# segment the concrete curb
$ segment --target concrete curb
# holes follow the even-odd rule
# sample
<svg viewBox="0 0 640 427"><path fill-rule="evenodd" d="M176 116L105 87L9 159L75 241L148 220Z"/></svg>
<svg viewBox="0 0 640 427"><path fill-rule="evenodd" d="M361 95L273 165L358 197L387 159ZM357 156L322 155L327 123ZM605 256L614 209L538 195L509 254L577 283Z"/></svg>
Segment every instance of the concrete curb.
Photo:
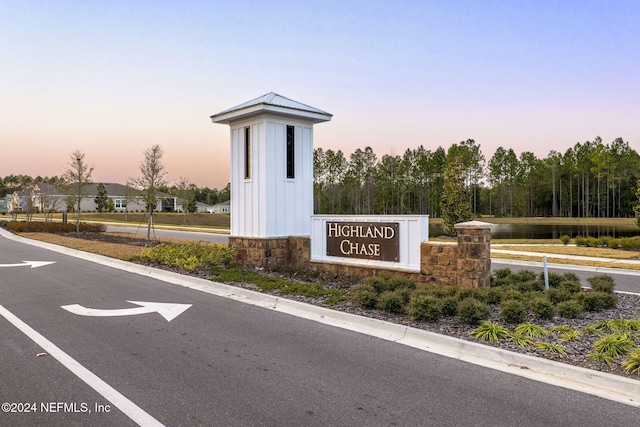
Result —
<svg viewBox="0 0 640 427"><path fill-rule="evenodd" d="M635 407L640 407L640 381L535 357L507 351L493 347L388 322L342 312L211 281L127 262L21 237L0 229L0 235L9 239L115 268L192 289L277 311L324 324L349 330L496 370L557 386L582 392Z"/></svg>

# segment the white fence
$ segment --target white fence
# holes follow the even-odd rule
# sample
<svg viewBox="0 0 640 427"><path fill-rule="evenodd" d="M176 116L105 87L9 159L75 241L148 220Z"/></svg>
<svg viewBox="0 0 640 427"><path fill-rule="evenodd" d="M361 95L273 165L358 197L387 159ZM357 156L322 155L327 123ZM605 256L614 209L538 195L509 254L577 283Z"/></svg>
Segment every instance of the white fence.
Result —
<svg viewBox="0 0 640 427"><path fill-rule="evenodd" d="M378 215L374 216L354 215L343 216L321 215L312 215L311 244L311 261L329 262L359 266L365 266L399 270L420 271L420 263L421 255L420 250L421 242L428 240L428 216L414 215ZM344 256L329 256L327 248L327 222L372 223L398 223L398 261L382 261L373 259L355 258Z"/></svg>

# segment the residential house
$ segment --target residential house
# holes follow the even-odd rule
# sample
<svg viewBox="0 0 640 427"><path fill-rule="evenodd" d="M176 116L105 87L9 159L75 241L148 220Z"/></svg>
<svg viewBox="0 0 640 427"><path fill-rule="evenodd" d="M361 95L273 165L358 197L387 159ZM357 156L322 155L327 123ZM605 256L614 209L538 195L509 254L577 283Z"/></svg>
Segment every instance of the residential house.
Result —
<svg viewBox="0 0 640 427"><path fill-rule="evenodd" d="M23 210L30 203L39 211L52 210L57 212L67 210L66 200L68 196L65 192L52 185L39 182L30 189L17 192L20 202L20 206ZM104 183L107 196L112 200L116 211L121 212L127 211L132 212L138 211L142 212L147 209L141 198L141 192L125 185L112 183ZM85 186L83 191L85 195L82 199L80 205L81 211L87 212L96 211L95 197L98 193L97 189L99 184L90 184ZM158 204L155 211L170 212L177 211L178 203L178 197L163 193L158 193ZM7 196L8 201L12 196Z"/></svg>
<svg viewBox="0 0 640 427"><path fill-rule="evenodd" d="M230 214L230 200L213 205L213 213L221 213Z"/></svg>

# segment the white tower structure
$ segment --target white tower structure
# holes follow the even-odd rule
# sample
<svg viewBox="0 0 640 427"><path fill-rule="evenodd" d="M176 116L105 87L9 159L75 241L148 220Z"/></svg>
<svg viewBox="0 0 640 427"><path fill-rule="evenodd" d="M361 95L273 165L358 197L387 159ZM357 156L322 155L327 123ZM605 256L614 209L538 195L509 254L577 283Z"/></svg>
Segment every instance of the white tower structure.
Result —
<svg viewBox="0 0 640 427"><path fill-rule="evenodd" d="M211 116L212 122L230 125L231 155L231 236L263 239L291 236L309 236L311 232L311 217L313 213L313 124L331 120L331 114L271 92L262 96Z"/></svg>

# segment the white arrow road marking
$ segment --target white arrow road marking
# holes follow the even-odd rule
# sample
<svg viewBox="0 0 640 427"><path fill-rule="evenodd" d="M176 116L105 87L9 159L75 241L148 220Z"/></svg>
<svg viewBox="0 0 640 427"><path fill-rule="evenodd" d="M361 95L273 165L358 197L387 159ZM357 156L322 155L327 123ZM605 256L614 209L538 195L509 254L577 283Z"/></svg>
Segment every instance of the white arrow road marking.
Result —
<svg viewBox="0 0 640 427"><path fill-rule="evenodd" d="M112 403L137 424L141 426L147 426L164 427L161 423L103 380L83 366L78 362L54 344L32 328L1 305L0 306L0 316L2 316L37 344L48 354L56 359L71 372L91 387L106 399Z"/></svg>
<svg viewBox="0 0 640 427"><path fill-rule="evenodd" d="M164 317L167 321L171 321L192 306L192 304L162 303L156 302L128 301L127 302L141 306L139 307L123 309L97 309L87 308L81 305L75 304L62 306L60 307L74 314L85 316L110 317L115 316L122 316L143 314L156 312Z"/></svg>
<svg viewBox="0 0 640 427"><path fill-rule="evenodd" d="M54 264L56 262L35 261L23 261L22 263L14 264L0 264L0 267L16 267L27 266L31 266L31 268L35 268L48 265L50 264Z"/></svg>

